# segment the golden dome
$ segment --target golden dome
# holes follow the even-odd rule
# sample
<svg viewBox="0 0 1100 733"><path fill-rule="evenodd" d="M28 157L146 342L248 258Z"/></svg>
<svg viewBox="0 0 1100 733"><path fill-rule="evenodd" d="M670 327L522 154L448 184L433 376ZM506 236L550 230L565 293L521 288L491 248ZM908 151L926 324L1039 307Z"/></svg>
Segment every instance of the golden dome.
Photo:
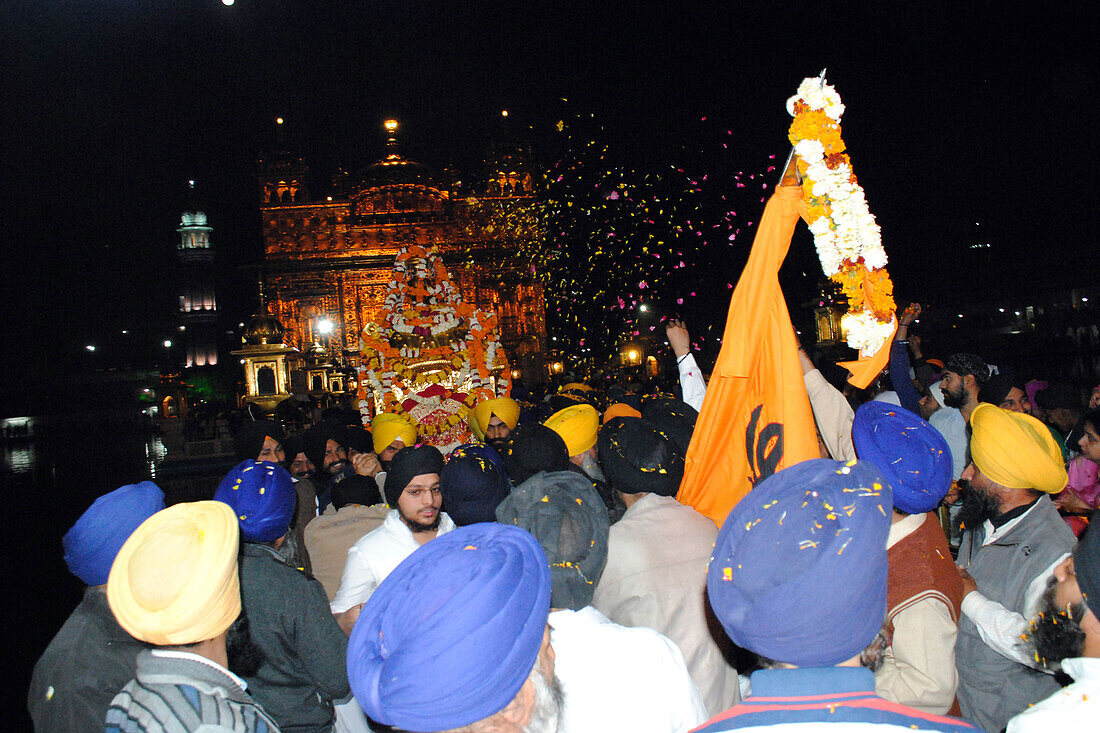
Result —
<svg viewBox="0 0 1100 733"><path fill-rule="evenodd" d="M253 317L248 323L243 334L246 343L250 345L265 345L282 344L285 330L279 320L265 312L261 312Z"/></svg>

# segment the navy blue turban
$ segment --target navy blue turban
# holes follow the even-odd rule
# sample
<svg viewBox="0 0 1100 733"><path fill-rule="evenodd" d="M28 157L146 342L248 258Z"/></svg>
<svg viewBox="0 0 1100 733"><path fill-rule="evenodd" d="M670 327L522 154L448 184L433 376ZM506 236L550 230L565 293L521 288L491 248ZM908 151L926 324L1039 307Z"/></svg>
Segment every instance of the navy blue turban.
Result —
<svg viewBox="0 0 1100 733"><path fill-rule="evenodd" d="M412 731L438 731L468 725L496 714L515 698L536 664L550 608L551 583L547 558L531 534L516 527L485 523L461 527L424 544L403 561L382 583L366 603L350 637L347 654L348 678L358 703L369 716L380 723Z"/></svg>
<svg viewBox="0 0 1100 733"><path fill-rule="evenodd" d="M105 584L114 560L121 547L137 527L149 517L165 508L164 495L160 488L150 481L144 481L137 484L127 485L99 497L81 516L63 538L64 559L70 571L88 585L92 586Z"/></svg>
<svg viewBox="0 0 1100 733"><path fill-rule="evenodd" d="M458 526L483 522L496 522L496 508L512 489L498 452L488 446L478 445L456 447L440 474L440 485L443 501L443 509Z"/></svg>
<svg viewBox="0 0 1100 733"><path fill-rule="evenodd" d="M886 612L887 574L886 540L891 522L891 489L883 476L872 464L864 461L840 462L816 458L785 469L762 481L732 509L718 534L707 575L707 591L714 612L734 643L776 661L807 667L832 667L859 654L880 631Z"/></svg>
<svg viewBox="0 0 1100 733"><path fill-rule="evenodd" d="M894 507L907 514L918 514L928 512L936 508L950 487L953 475L952 457L946 441L939 431L915 414L898 406L872 400L861 406L855 414L852 430L853 443L860 460L872 462L885 476L891 486Z"/></svg>
<svg viewBox="0 0 1100 733"><path fill-rule="evenodd" d="M229 471L216 490L214 498L231 506L238 518L242 540L254 542L273 542L286 534L295 511L297 495L293 480L284 468L272 463L246 459Z"/></svg>

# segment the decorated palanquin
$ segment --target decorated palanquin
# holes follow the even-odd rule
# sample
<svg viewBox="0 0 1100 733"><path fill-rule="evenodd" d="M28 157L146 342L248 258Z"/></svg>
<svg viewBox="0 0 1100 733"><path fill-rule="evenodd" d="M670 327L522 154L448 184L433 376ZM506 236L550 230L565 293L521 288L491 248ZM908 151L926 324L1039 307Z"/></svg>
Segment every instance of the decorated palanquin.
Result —
<svg viewBox="0 0 1100 733"><path fill-rule="evenodd" d="M481 310L463 301L436 249L413 245L399 249L378 322L368 323L361 336L361 365L359 369L359 394L361 410L368 419L381 411L402 414L417 424L421 439L445 451L471 440L466 414L480 400L510 394L509 363L501 345L496 312Z"/></svg>

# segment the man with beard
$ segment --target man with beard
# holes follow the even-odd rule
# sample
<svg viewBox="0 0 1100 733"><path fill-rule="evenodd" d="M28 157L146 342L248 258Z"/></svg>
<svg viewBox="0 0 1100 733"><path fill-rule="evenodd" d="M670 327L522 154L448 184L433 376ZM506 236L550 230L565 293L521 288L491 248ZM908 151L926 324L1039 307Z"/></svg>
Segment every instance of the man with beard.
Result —
<svg viewBox="0 0 1100 733"><path fill-rule="evenodd" d="M381 470L389 470L389 463L398 452L404 448L416 445L417 431L416 426L403 417L393 413L380 413L372 419L371 429L374 451L381 466Z"/></svg>
<svg viewBox="0 0 1100 733"><path fill-rule="evenodd" d="M1074 545L1075 539L1048 496L1062 491L1068 479L1059 451L1049 431L1035 417L980 403L971 414L971 462L963 474L964 505L959 516L964 531L958 557L964 589L955 654L959 677L958 698L964 716L990 731L1000 731L1011 717L1057 690L1055 679L1034 667L1034 660L1018 644L1026 625L1025 619L1035 614L1048 578Z"/></svg>
<svg viewBox="0 0 1100 733"><path fill-rule="evenodd" d="M305 440L308 458L317 468L317 486L321 487L317 494L318 513L323 513L331 503L331 491L334 484L351 475L367 476L373 480L382 469L378 458L372 453L358 452L353 461L349 459L346 429L341 424L330 422L324 422L307 431Z"/></svg>
<svg viewBox="0 0 1100 733"><path fill-rule="evenodd" d="M397 565L423 544L456 528L450 517L440 510L442 502L440 478L444 465L443 455L433 445L401 449L391 460L385 483L385 498L390 510L383 524L357 541L348 552L339 588L331 604L331 611L338 616L341 626L349 632L362 606Z"/></svg>
<svg viewBox="0 0 1100 733"><path fill-rule="evenodd" d="M1026 638L1028 645L1034 649L1035 659L1047 669L1060 668L1062 672L1073 678L1074 682L1016 716L1009 722L1008 733L1043 733L1060 730L1086 730L1100 721L1100 592L1100 532L1093 527L1080 541L1072 555L1057 566L1044 595L1040 612L1030 623Z"/></svg>
<svg viewBox="0 0 1100 733"><path fill-rule="evenodd" d="M347 702L350 694L345 667L341 662L346 652L346 638L329 612L325 591L318 581L287 564L277 549L286 541L294 513L296 496L291 477L281 466L246 460L227 473L215 494L215 499L231 506L238 520L241 543L239 569L241 599L249 624L251 638L263 658L255 671L244 675L250 693L276 721L281 729L317 733L331 732L335 719L335 705Z"/></svg>
<svg viewBox="0 0 1100 733"><path fill-rule="evenodd" d="M979 393L982 385L989 377L989 368L981 358L973 354L957 353L947 359L940 384L940 389L943 395L943 402L945 406L959 409L968 424L972 414L979 403Z"/></svg>
<svg viewBox="0 0 1100 733"><path fill-rule="evenodd" d="M595 588L592 606L618 625L651 627L676 643L710 715L725 709L740 700L737 670L725 660L721 635L716 639L710 631L705 598L705 575L717 529L712 521L674 498L683 475L684 459L664 433L644 418L615 418L605 424L599 436L600 454L611 485L628 508L620 521L610 526L607 564Z"/></svg>
<svg viewBox="0 0 1100 733"><path fill-rule="evenodd" d="M544 425L558 434L565 443L572 469L588 478L607 508L612 525L621 518L626 510L626 506L621 498L609 486L598 461L597 437L600 424L600 415L591 404L576 404L557 411L545 421Z"/></svg>
<svg viewBox="0 0 1100 733"><path fill-rule="evenodd" d="M477 439L497 450L501 451L511 431L515 429L519 419L520 407L514 400L508 397L481 400L472 410L468 421L471 429Z"/></svg>
<svg viewBox="0 0 1100 733"><path fill-rule="evenodd" d="M545 554L530 533L516 527L484 523L463 527L420 548L401 564L368 601L349 641L347 663L352 689L370 719L396 729L429 732L462 730L471 733L554 733L559 727L562 705L561 690L554 673L555 657L547 624L551 594L550 570Z"/></svg>

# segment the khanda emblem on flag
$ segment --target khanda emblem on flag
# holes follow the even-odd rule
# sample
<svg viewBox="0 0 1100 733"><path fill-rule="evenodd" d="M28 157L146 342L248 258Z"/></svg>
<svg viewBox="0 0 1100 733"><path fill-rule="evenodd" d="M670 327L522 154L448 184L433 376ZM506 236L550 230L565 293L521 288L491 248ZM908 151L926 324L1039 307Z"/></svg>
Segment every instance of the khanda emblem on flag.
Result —
<svg viewBox="0 0 1100 733"><path fill-rule="evenodd" d="M762 480L772 476L777 470L783 456L784 446L782 424L773 422L763 426L757 431L763 406L761 403L752 412L746 428L746 457L748 466L752 472L750 480L754 487Z"/></svg>

